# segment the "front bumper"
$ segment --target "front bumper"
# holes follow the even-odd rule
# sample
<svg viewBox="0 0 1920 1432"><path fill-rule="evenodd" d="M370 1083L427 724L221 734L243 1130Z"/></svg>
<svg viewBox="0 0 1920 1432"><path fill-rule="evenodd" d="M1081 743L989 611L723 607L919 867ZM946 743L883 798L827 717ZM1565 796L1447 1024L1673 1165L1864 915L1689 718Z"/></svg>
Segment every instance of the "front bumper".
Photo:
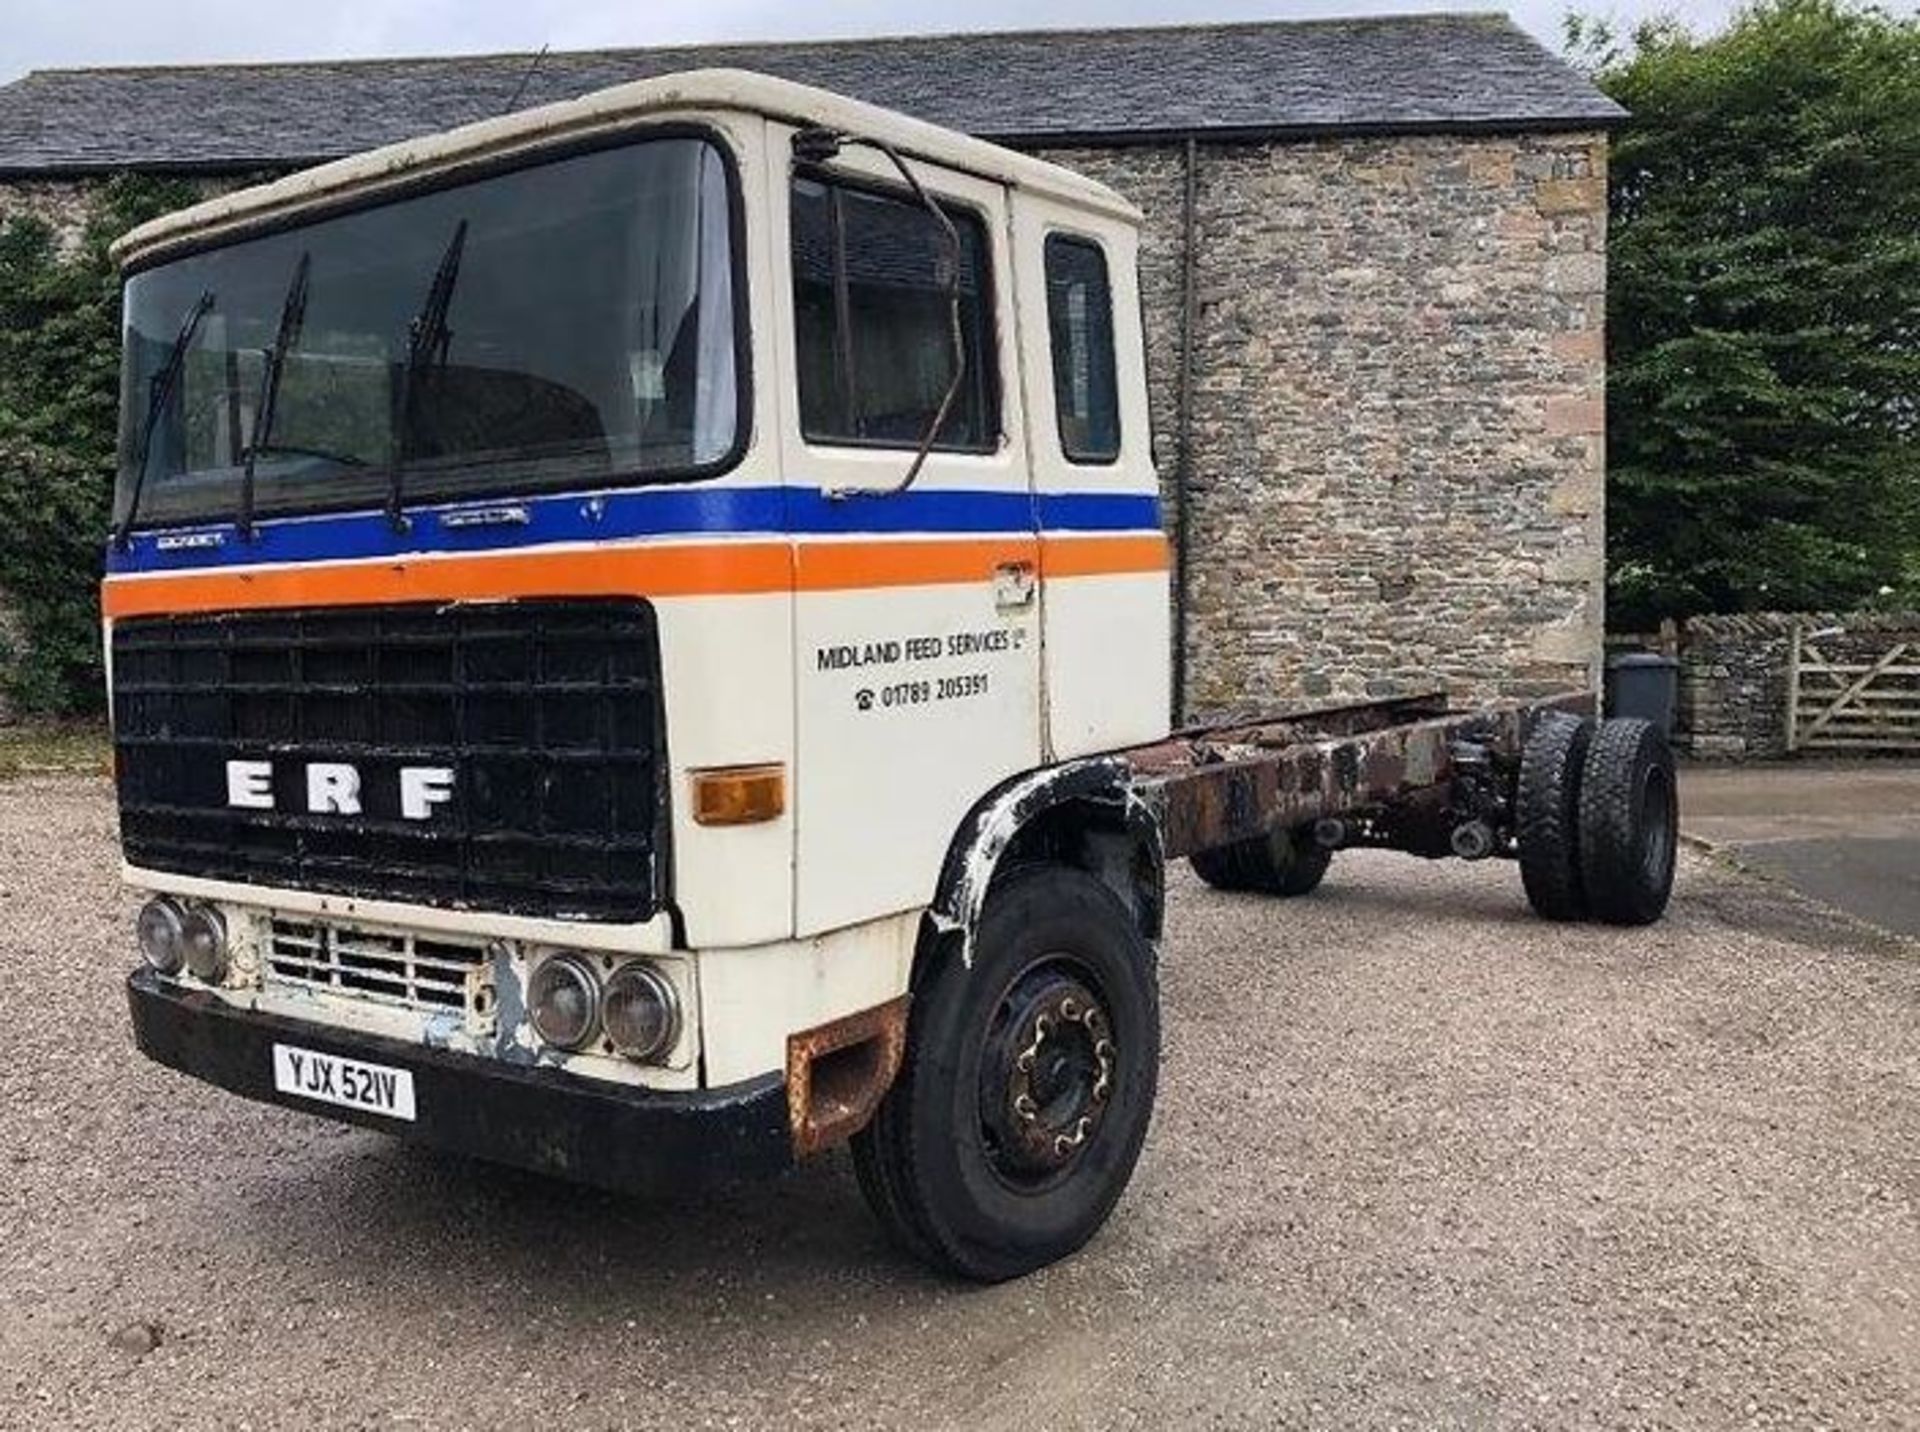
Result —
<svg viewBox="0 0 1920 1432"><path fill-rule="evenodd" d="M142 968L128 978L128 995L137 1047L152 1060L243 1096L355 1123L455 1152L619 1190L676 1187L775 1173L794 1160L785 1085L778 1073L713 1091L665 1092L604 1083L553 1069L528 1067L236 1008L206 992L177 988ZM290 1096L274 1089L272 1046L280 1041L327 1054L409 1070L414 1080L417 1118L410 1122Z"/></svg>

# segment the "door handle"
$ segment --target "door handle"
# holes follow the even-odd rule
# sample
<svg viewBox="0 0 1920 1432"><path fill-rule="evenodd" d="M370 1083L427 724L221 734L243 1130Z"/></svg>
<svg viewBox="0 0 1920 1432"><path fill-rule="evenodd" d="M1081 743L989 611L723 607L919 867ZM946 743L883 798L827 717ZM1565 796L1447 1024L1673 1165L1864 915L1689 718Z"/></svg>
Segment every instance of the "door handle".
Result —
<svg viewBox="0 0 1920 1432"><path fill-rule="evenodd" d="M1000 563L994 568L993 577L996 607L1002 611L1014 611L1030 606L1033 602L1037 588L1035 563L1027 560Z"/></svg>

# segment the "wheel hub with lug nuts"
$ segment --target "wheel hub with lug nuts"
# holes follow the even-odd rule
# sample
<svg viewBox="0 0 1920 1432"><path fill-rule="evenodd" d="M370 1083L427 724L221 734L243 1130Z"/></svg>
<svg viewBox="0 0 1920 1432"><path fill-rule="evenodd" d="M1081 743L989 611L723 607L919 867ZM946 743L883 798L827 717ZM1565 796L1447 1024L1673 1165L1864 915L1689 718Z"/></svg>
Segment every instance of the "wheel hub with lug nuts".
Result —
<svg viewBox="0 0 1920 1432"><path fill-rule="evenodd" d="M982 1105L996 1163L1008 1174L1041 1178L1069 1166L1099 1127L1113 1092L1117 1054L1106 1012L1087 986L1063 972L1039 971L1015 983L990 1036L983 1076Z"/></svg>

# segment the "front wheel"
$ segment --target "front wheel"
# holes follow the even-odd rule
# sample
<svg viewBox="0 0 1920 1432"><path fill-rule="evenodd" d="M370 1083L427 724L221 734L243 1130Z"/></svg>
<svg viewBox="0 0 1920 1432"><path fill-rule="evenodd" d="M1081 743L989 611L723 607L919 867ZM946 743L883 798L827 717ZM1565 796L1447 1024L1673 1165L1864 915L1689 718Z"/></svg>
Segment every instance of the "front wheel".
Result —
<svg viewBox="0 0 1920 1432"><path fill-rule="evenodd" d="M1148 1127L1157 1082L1159 1016L1154 951L1119 900L1097 879L1077 869L1045 866L1018 872L993 892L980 921L971 966L952 956L927 969L915 990L907 1047L900 1074L872 1122L854 1141L855 1166L866 1199L897 1244L938 1268L988 1283L1023 1275L1075 1252L1102 1226L1129 1180Z"/></svg>

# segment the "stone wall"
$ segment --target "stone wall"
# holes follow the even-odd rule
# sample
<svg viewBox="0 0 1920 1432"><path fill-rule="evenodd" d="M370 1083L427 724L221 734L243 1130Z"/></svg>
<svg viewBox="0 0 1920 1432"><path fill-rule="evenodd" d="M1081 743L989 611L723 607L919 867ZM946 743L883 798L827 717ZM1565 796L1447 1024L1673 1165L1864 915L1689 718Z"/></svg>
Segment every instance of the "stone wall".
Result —
<svg viewBox="0 0 1920 1432"><path fill-rule="evenodd" d="M1605 138L1597 133L1547 137L1423 137L1199 147L1188 702L1195 714L1243 704L1363 696L1441 684L1468 698L1590 685L1597 680L1604 621L1604 440ZM1142 274L1163 483L1172 476L1180 336L1182 152L1174 147L1048 153L1126 192L1148 215Z"/></svg>
<svg viewBox="0 0 1920 1432"><path fill-rule="evenodd" d="M0 222L19 216L35 216L49 223L58 235L64 252L70 252L79 246L104 180L97 179L47 180L0 179ZM265 182L276 175L264 172L255 174L197 176L187 181L189 194L195 201L215 197L252 183Z"/></svg>
<svg viewBox="0 0 1920 1432"><path fill-rule="evenodd" d="M0 180L0 222L23 216L37 217L47 222L59 237L63 249L70 251L78 246L88 220L96 183L84 180Z"/></svg>
<svg viewBox="0 0 1920 1432"><path fill-rule="evenodd" d="M1796 625L1805 633L1840 627L1841 633L1819 639L1818 648L1828 660L1856 662L1876 658L1891 637L1920 643L1920 613L1756 613L1696 617L1685 623L1681 636L1676 741L1682 750L1700 759L1763 759L1786 755L1787 688L1791 635Z"/></svg>
<svg viewBox="0 0 1920 1432"><path fill-rule="evenodd" d="M1794 617L1777 614L1701 616L1686 623L1680 645L1675 738L1679 749L1699 758L1714 759L1766 757L1784 755L1787 653Z"/></svg>

